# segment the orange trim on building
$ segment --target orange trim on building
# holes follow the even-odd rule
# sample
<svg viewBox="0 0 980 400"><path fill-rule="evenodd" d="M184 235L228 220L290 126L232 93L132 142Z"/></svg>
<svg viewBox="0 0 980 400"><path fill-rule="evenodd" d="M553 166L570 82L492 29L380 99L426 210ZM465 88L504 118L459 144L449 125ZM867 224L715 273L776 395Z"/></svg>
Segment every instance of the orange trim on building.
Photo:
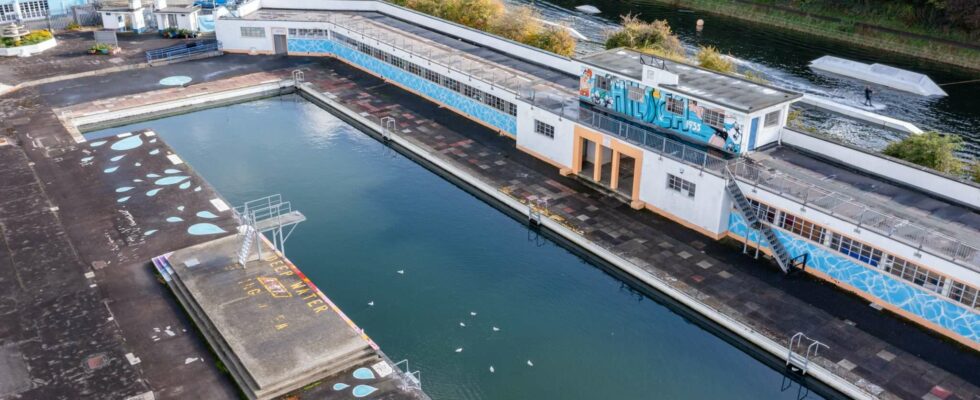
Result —
<svg viewBox="0 0 980 400"><path fill-rule="evenodd" d="M873 296L850 285L842 283L823 272L812 268L807 268L805 271L811 275L831 283L838 287L858 296L868 301L879 305L894 313L912 321L923 327L945 336L977 351L980 351L980 344L936 324L926 320L912 313ZM725 235L738 241L744 242L745 238L730 231ZM760 248L761 252L771 257L773 253L767 248Z"/></svg>

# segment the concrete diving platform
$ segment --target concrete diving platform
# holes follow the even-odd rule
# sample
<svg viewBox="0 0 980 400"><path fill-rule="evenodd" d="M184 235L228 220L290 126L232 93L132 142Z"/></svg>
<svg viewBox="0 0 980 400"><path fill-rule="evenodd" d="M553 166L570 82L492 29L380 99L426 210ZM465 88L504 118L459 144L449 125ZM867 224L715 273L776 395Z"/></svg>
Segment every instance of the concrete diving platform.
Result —
<svg viewBox="0 0 980 400"><path fill-rule="evenodd" d="M257 244L265 247L260 260L253 251L245 266L238 264L237 254L241 245L241 236L232 235L153 258L153 264L184 307L246 397L250 399L270 399L289 394L305 398L345 398L370 396L397 399L427 399L415 377L402 371L382 353L376 344L359 328L299 270L264 238Z"/></svg>

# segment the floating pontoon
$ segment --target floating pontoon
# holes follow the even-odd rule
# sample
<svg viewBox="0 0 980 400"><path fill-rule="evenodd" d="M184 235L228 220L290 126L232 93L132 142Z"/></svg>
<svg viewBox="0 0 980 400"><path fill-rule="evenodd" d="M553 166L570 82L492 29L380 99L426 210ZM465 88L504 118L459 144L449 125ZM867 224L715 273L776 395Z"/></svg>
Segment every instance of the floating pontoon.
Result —
<svg viewBox="0 0 980 400"><path fill-rule="evenodd" d="M925 96L947 96L945 92L926 75L881 64L867 64L832 56L824 56L810 62L811 68L861 80Z"/></svg>

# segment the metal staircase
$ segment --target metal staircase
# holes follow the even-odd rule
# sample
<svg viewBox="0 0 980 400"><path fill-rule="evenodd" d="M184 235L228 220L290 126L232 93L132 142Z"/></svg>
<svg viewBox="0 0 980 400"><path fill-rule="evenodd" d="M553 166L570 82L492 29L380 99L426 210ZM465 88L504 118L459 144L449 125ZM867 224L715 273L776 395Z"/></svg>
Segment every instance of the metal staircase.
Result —
<svg viewBox="0 0 980 400"><path fill-rule="evenodd" d="M234 209L241 225L239 229L240 234L243 235L242 244L237 255L239 264L245 266L255 242L259 240L261 234L270 233L273 246L280 252L285 254L285 243L297 224L306 220L305 216L298 211L291 209L291 202L283 201L281 195L276 194L247 202ZM262 257L262 247L261 244L257 245L259 259Z"/></svg>
<svg viewBox="0 0 980 400"><path fill-rule="evenodd" d="M769 224L759 220L758 216L751 206L748 200L742 192L734 176L730 170L726 170L728 179L726 189L731 196L736 209L743 217L746 221L750 229L755 229L759 231L766 240L781 270L785 273L789 273L794 262L786 249L778 239ZM747 233L746 241L749 241Z"/></svg>

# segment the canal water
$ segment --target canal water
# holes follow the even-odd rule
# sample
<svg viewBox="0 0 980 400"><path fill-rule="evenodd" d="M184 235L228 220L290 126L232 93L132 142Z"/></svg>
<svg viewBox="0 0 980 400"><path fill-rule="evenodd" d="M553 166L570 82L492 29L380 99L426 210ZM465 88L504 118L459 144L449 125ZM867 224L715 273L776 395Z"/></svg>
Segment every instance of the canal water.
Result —
<svg viewBox="0 0 980 400"><path fill-rule="evenodd" d="M530 240L525 226L295 95L202 111L93 133L93 137L151 127L233 204L279 192L307 217L286 244L288 256L395 360L408 359L421 373L424 390L437 399L794 399L800 386L794 385L782 391L783 375L689 321L668 308L630 290L624 283L546 239Z"/></svg>
<svg viewBox="0 0 980 400"><path fill-rule="evenodd" d="M675 7L651 0L609 1L559 0L549 2L525 0L507 0L514 4L532 4L546 19L564 23L575 28L594 41L603 41L607 32L618 27L619 16L630 13L637 14L644 20L666 19L692 55L699 46L711 45L734 57L739 71L750 70L762 76L774 85L832 99L836 102L862 108L864 83L814 72L808 66L809 62L824 55L832 55L868 63L877 62L926 74L938 84L980 79L980 72L970 71L877 50L848 45L803 34L744 21ZM882 87L875 87L873 111L911 122L924 129L961 135L965 140L966 148L962 156L968 159L980 156L980 82L943 87L950 96L941 98L919 96ZM803 116L808 125L819 127L821 131L850 142L877 150L907 134L872 127L825 113L808 112ZM604 12L598 16L591 16L568 9L580 4L594 4ZM596 43L579 45L583 52L601 50L602 46ZM704 30L696 33L695 25L698 18L706 20Z"/></svg>

